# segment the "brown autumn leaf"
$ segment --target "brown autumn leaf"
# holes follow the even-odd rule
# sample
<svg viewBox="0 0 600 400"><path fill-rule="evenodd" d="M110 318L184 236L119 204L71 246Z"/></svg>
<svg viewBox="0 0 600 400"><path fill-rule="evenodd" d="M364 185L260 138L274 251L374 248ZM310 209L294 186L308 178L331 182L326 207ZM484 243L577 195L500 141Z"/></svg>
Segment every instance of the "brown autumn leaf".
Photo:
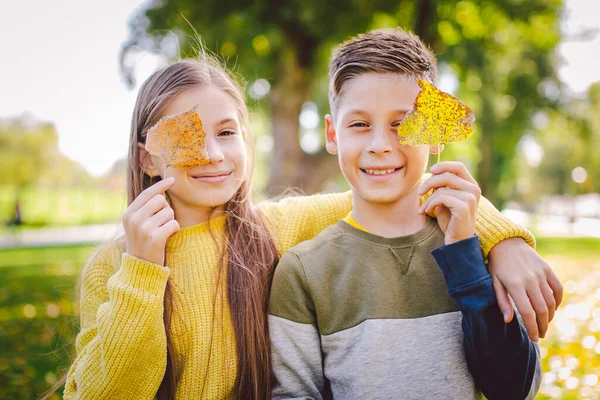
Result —
<svg viewBox="0 0 600 400"><path fill-rule="evenodd" d="M472 135L471 125L475 119L473 112L470 108L451 95L443 92L433 85L423 80L416 80L422 89L415 100L414 108L405 117L397 130L401 143L413 146L420 145L442 145L466 139Z"/></svg>
<svg viewBox="0 0 600 400"><path fill-rule="evenodd" d="M210 163L207 151L205 141L206 134L203 129L202 123L197 113L197 105L193 108L186 112L162 118L157 124L148 130L145 148L151 154L159 157L168 167L171 166L186 171L196 166Z"/></svg>

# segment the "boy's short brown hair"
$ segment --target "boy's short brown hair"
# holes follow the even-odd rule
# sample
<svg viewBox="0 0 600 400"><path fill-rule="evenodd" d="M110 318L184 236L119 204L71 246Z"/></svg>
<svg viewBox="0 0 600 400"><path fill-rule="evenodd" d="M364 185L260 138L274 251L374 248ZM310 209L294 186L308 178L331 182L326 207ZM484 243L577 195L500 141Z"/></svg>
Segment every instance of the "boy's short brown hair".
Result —
<svg viewBox="0 0 600 400"><path fill-rule="evenodd" d="M435 84L437 79L437 65L435 56L428 46L424 44L418 36L398 28L386 28L372 31L364 34L360 34L338 46L333 52L329 66L329 102L332 113L334 113L339 98L342 94L346 84L351 80L362 74L371 72L378 73L392 73L409 76L425 80Z"/></svg>

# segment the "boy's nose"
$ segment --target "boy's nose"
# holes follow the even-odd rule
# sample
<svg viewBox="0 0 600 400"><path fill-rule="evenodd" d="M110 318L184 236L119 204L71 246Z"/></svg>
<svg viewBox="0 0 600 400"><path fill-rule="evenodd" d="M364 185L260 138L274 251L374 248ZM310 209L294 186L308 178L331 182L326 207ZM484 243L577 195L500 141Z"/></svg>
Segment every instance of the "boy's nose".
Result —
<svg viewBox="0 0 600 400"><path fill-rule="evenodd" d="M378 128L378 129L373 130L371 141L368 148L368 152L371 154L375 154L388 153L392 151L392 138L389 131L385 129Z"/></svg>

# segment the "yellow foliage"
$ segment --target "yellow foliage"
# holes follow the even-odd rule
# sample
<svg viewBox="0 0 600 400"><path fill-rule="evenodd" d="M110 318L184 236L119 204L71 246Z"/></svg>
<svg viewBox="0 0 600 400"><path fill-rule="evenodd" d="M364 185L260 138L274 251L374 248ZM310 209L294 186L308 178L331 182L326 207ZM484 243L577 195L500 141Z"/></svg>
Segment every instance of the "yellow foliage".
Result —
<svg viewBox="0 0 600 400"><path fill-rule="evenodd" d="M398 133L401 143L413 146L420 145L441 145L466 139L472 135L471 125L475 119L472 110L453 96L441 91L433 85L423 80L416 80L422 89L415 100L414 108L407 114L398 128Z"/></svg>
<svg viewBox="0 0 600 400"><path fill-rule="evenodd" d="M151 154L157 156L168 166L172 166L181 170L185 171L197 166L210 163L206 148L205 139L206 135L203 129L202 124L196 110L197 106L186 112L162 118L156 125L148 130L145 148Z"/></svg>

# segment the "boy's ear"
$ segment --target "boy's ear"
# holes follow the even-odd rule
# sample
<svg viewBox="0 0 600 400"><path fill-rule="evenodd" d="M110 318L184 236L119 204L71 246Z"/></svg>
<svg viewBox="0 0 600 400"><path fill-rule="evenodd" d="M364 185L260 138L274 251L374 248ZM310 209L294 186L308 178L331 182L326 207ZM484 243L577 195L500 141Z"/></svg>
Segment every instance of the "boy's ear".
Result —
<svg viewBox="0 0 600 400"><path fill-rule="evenodd" d="M430 154L438 154L442 152L445 146L446 145L442 145L438 146L429 146L429 150Z"/></svg>
<svg viewBox="0 0 600 400"><path fill-rule="evenodd" d="M138 157L140 165L145 174L151 177L155 177L160 175L159 170L155 164L149 152L145 148L145 144L138 142Z"/></svg>
<svg viewBox="0 0 600 400"><path fill-rule="evenodd" d="M337 154L338 150L337 143L337 136L334 125L333 118L330 114L326 114L325 118L326 148L327 152L331 154Z"/></svg>

